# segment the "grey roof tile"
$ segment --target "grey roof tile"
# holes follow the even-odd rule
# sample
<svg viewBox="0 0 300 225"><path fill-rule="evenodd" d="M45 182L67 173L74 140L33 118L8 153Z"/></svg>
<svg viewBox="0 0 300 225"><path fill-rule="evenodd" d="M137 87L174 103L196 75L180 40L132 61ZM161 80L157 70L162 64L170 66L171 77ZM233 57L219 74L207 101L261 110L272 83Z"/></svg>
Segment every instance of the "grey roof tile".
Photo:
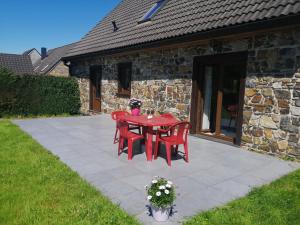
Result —
<svg viewBox="0 0 300 225"><path fill-rule="evenodd" d="M55 67L67 53L74 45L74 44L75 43L71 44L56 48L55 49L51 49L47 51L47 57L42 60L38 63L36 65L33 72L41 74L46 74L53 69L54 65Z"/></svg>
<svg viewBox="0 0 300 225"><path fill-rule="evenodd" d="M102 20L73 47L66 56L73 56L112 49L175 37L193 33L231 26L239 24L285 16L300 13L300 0L168 0L164 7L153 17L151 21L144 24L138 24L138 22L149 9L155 4L157 0L123 0L115 9ZM117 32L113 32L112 21L116 21L118 28Z"/></svg>
<svg viewBox="0 0 300 225"><path fill-rule="evenodd" d="M19 75L29 74L33 74L33 68L31 60L29 55L22 55L12 54L0 53L0 67L3 67L10 70L16 74Z"/></svg>

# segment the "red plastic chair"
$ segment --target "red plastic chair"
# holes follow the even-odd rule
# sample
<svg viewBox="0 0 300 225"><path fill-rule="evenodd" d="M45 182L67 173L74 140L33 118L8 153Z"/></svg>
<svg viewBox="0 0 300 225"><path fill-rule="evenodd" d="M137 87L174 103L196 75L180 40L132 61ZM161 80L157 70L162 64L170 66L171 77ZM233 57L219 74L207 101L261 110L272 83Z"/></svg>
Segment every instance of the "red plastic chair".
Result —
<svg viewBox="0 0 300 225"><path fill-rule="evenodd" d="M232 120L234 119L236 120L238 112L238 105L229 105L227 108L227 110L230 114L230 121L228 127L231 127Z"/></svg>
<svg viewBox="0 0 300 225"><path fill-rule="evenodd" d="M129 130L129 123L128 123L124 121L118 121L119 125L120 137L118 149L118 155L120 155L124 149L124 141L127 140L128 146L128 160L132 160L133 151L132 147L134 142L136 141L144 138L143 135L137 134L130 131Z"/></svg>
<svg viewBox="0 0 300 225"><path fill-rule="evenodd" d="M114 111L116 112L112 112L111 115L112 119L116 121L116 129L114 139L114 143L115 145L118 141L118 136L117 138L119 131L119 124L118 120L119 120L121 116L128 115L130 115L130 113L125 111ZM140 126L134 125L135 124L130 124L129 130L138 130L139 134L141 134L141 130Z"/></svg>
<svg viewBox="0 0 300 225"><path fill-rule="evenodd" d="M158 159L157 158L159 147L159 143L162 142L165 144L166 148L167 161L169 166L171 166L171 151L173 146L176 146L176 151L178 151L178 146L182 144L183 146L184 144L185 158L185 159L187 163L189 159L188 156L188 140L187 140L189 129L191 128L191 124L188 122L179 122L166 130L158 129L158 133L156 137L156 141L154 153L154 159ZM169 132L172 134L169 136L161 136L161 134L163 134L167 133Z"/></svg>
<svg viewBox="0 0 300 225"><path fill-rule="evenodd" d="M166 114L162 114L159 116L166 118L171 118L174 119L172 118L176 119L176 118L173 114L169 113L164 113ZM168 130L169 127L167 126L162 126L161 128L162 130L160 131L164 130ZM170 136L173 131L173 130L168 131L170 132L165 133L165 135Z"/></svg>

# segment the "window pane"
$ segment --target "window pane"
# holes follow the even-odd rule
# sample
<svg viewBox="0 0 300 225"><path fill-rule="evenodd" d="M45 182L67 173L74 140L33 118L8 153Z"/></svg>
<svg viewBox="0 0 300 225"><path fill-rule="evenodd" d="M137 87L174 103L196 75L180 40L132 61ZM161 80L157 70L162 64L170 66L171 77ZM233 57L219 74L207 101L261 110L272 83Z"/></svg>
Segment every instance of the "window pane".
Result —
<svg viewBox="0 0 300 225"><path fill-rule="evenodd" d="M118 70L119 88L119 94L124 94L128 95L130 94L131 84L131 78L132 68L131 70L132 64L130 63L122 63L118 65Z"/></svg>
<svg viewBox="0 0 300 225"><path fill-rule="evenodd" d="M221 127L221 131L224 135L232 137L236 137L236 130L237 120L239 105L239 97L240 81L241 73L242 69L238 66L229 65L224 67L224 77L227 78L223 80L222 85L223 97L222 106Z"/></svg>
<svg viewBox="0 0 300 225"><path fill-rule="evenodd" d="M155 4L146 14L143 18L142 21L151 19L154 14L160 9L165 1L166 0L161 0L156 3Z"/></svg>
<svg viewBox="0 0 300 225"><path fill-rule="evenodd" d="M124 79L123 84L124 82L124 89L129 90L130 86L131 79L130 68L126 68L123 76L124 77L123 81Z"/></svg>

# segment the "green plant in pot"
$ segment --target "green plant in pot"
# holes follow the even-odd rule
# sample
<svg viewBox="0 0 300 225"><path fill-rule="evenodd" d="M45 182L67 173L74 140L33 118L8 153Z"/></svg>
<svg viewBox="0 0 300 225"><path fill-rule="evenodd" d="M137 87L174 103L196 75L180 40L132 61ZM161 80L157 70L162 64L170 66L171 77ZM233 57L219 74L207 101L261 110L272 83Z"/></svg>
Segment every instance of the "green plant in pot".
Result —
<svg viewBox="0 0 300 225"><path fill-rule="evenodd" d="M168 220L171 210L171 209L176 198L175 189L175 188L172 182L160 177L155 177L152 181L150 187L146 186L147 193L147 197L150 203L151 207L152 214L155 220L161 222Z"/></svg>

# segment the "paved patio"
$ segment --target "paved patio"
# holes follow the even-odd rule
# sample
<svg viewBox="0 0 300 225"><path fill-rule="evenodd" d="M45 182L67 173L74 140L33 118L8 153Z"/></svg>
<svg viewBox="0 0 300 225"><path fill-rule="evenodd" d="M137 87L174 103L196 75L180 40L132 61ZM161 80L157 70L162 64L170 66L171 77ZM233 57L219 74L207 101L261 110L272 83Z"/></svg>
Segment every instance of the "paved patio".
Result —
<svg viewBox="0 0 300 225"><path fill-rule="evenodd" d="M238 148L193 137L189 137L190 163L186 163L181 158L173 159L171 169L167 165L166 160L162 157L155 161L147 162L145 154L140 152L145 150L139 147L138 142L134 147L136 153L132 161L127 161L127 153L117 157L117 145L112 145L115 126L108 115L99 115L101 116L19 120L13 121L18 125L75 171L113 201L120 206L130 214L135 216L145 224L156 224L149 215L144 187L151 182L153 176L159 175L172 180L177 187L178 195L170 222L163 224L176 224L188 217L192 216L201 211L222 205L236 198L244 196L255 186L260 186L280 177L300 167L297 163L283 161L273 157L242 150Z"/></svg>

